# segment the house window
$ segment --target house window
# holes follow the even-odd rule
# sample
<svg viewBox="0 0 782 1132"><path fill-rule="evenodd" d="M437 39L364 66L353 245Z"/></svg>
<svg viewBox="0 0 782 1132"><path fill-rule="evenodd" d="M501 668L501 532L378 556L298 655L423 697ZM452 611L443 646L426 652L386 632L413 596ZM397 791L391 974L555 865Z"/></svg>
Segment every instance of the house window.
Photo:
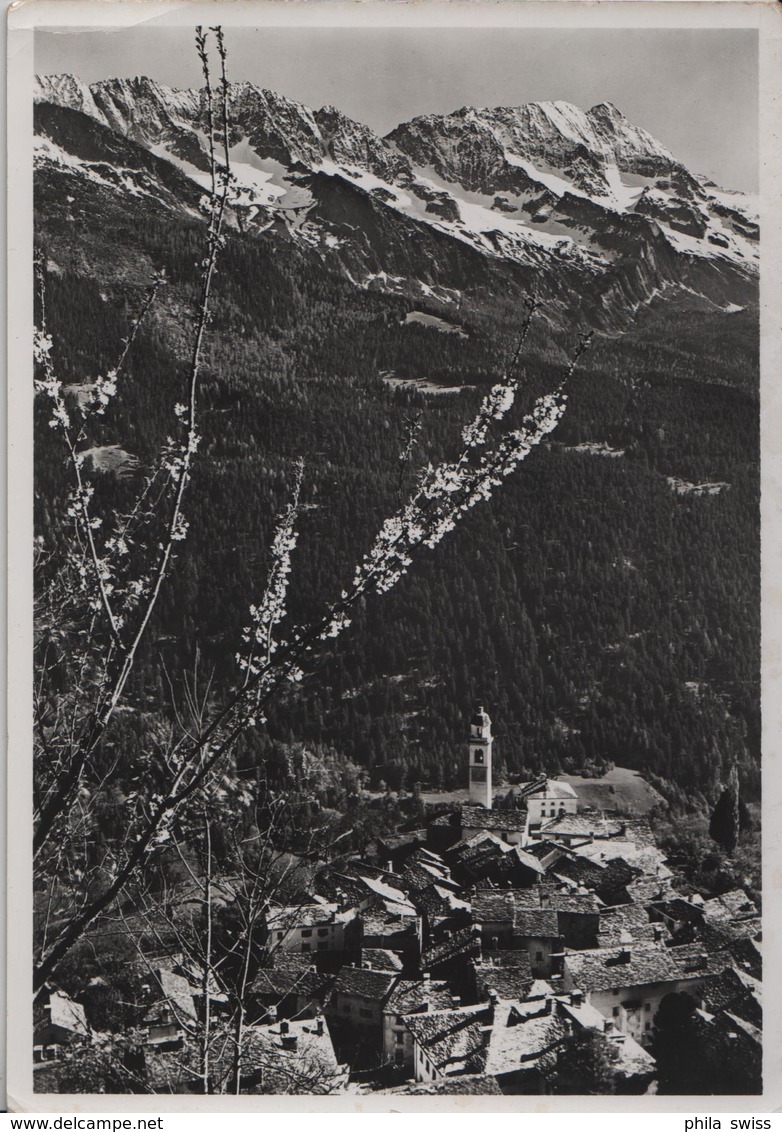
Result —
<svg viewBox="0 0 782 1132"><path fill-rule="evenodd" d="M644 1011L646 1012L650 1012L651 1010L651 1004L647 1002L644 1006Z"/></svg>
<svg viewBox="0 0 782 1132"><path fill-rule="evenodd" d="M396 1025L404 1025L404 1023L403 1016L397 1016L396 1019Z"/></svg>
<svg viewBox="0 0 782 1132"><path fill-rule="evenodd" d="M310 943L306 942L302 943L301 948L302 952L309 952L311 948L311 947Z"/></svg>
<svg viewBox="0 0 782 1132"><path fill-rule="evenodd" d="M319 937L324 937L328 935L329 929L327 928L319 928L317 933Z"/></svg>
<svg viewBox="0 0 782 1132"><path fill-rule="evenodd" d="M317 944L317 948L319 951L326 950L328 946L327 941L319 941Z"/></svg>
<svg viewBox="0 0 782 1132"><path fill-rule="evenodd" d="M644 1026L644 1031L649 1031L651 1028L651 1022L647 1021Z"/></svg>
<svg viewBox="0 0 782 1132"><path fill-rule="evenodd" d="M404 1033L400 1031L396 1033L396 1045L404 1045Z"/></svg>
<svg viewBox="0 0 782 1132"><path fill-rule="evenodd" d="M619 989L617 988L612 990L612 994L616 997L619 993Z"/></svg>
<svg viewBox="0 0 782 1132"><path fill-rule="evenodd" d="M343 1012L349 1013L351 1008L349 1002L348 1003L347 1001L343 1003L342 1008Z"/></svg>
<svg viewBox="0 0 782 1132"><path fill-rule="evenodd" d="M543 952L541 951L536 951L535 955L536 957L536 962L539 962L538 963L543 961Z"/></svg>
<svg viewBox="0 0 782 1132"><path fill-rule="evenodd" d="M359 1008L359 1013L360 1017L372 1019L373 1015L373 1010L366 1008Z"/></svg>
<svg viewBox="0 0 782 1132"><path fill-rule="evenodd" d="M612 1012L614 1017L618 1017L620 1013L620 1007L616 1006L615 1005Z"/></svg>
<svg viewBox="0 0 782 1132"><path fill-rule="evenodd" d="M283 931L278 930L276 934L278 940L281 940L283 937Z"/></svg>
<svg viewBox="0 0 782 1132"><path fill-rule="evenodd" d="M302 929L301 934L302 938L308 938L312 936L312 930L310 929Z"/></svg>
<svg viewBox="0 0 782 1132"><path fill-rule="evenodd" d="M405 1058L405 1054L403 1049L397 1049L395 1052L395 1061L398 1066L403 1066Z"/></svg>

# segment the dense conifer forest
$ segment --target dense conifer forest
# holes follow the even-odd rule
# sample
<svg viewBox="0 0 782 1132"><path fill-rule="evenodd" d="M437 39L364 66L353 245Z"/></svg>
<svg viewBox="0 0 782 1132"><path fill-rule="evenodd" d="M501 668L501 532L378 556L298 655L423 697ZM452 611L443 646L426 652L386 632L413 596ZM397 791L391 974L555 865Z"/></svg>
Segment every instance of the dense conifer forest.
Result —
<svg viewBox="0 0 782 1132"><path fill-rule="evenodd" d="M465 721L475 702L485 703L495 721L496 758L510 775L615 764L641 769L674 804L712 808L735 760L744 799L759 799L759 460L756 315L750 310L727 314L693 302L690 310L656 298L618 333L597 333L574 378L566 418L549 442L382 601L368 601L333 656L273 710L266 729L243 741L237 760L248 771L303 746L338 765L358 764L373 787L464 786ZM235 654L248 611L263 585L274 518L286 502L298 456L305 459L301 537L295 558L289 616L302 622L343 587L383 518L413 483L417 467L458 450L459 435L483 392L506 369L536 280L530 271L485 269L454 303L356 287L338 258L294 242L280 226L259 234L232 230L220 265L202 399L203 439L187 510L190 531L135 677L136 716L118 722L115 743L134 744L169 703L171 692L153 659L164 657L173 671L196 660L218 690L236 682ZM78 201L73 219L65 215L60 185L43 173L37 184L36 240L46 259L47 312L57 366L65 381L88 381L112 365L153 270L166 273L164 295L138 333L119 395L102 423L102 439L146 466L168 432L187 368L185 343L203 239L200 221L91 186ZM554 387L583 328L562 318L562 307L542 303L525 351L522 415L539 393ZM62 458L41 415L36 445L36 523L48 539L55 537L64 493ZM121 504L137 473L131 460L121 475L105 474L96 486ZM388 381L389 374L464 389L436 394ZM459 327L461 335L405 318L415 310ZM418 429L409 461L400 460L413 421ZM456 270L444 265L439 282L457 285Z"/></svg>

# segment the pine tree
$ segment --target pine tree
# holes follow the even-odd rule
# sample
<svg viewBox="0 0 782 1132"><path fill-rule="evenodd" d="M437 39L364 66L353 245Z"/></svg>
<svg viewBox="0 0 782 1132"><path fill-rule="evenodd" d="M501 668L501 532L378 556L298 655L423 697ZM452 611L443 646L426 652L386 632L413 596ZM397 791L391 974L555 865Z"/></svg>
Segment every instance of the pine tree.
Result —
<svg viewBox="0 0 782 1132"><path fill-rule="evenodd" d="M740 827L739 787L737 766L734 762L729 773L728 780L712 812L709 828L710 835L728 854L732 854L737 847Z"/></svg>

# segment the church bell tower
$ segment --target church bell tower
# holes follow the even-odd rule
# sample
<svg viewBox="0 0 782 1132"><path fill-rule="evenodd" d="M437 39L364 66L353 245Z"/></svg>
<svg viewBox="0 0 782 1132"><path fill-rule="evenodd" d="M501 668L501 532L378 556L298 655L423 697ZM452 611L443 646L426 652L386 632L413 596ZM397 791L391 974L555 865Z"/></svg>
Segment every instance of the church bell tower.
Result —
<svg viewBox="0 0 782 1132"><path fill-rule="evenodd" d="M491 810L493 797L492 782L492 748L491 719L481 706L479 707L471 720L469 744L469 803L482 805Z"/></svg>

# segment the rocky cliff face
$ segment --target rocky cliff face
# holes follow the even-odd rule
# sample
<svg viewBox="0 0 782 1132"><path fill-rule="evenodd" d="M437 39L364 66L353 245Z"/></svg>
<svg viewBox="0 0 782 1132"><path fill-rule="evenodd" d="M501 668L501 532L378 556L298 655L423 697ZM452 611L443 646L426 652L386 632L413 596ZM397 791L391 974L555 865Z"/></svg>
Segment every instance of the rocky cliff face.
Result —
<svg viewBox="0 0 782 1132"><path fill-rule="evenodd" d="M519 279L534 271L540 291L572 305L612 330L654 295L684 288L719 306L754 303L757 271L757 224L739 194L727 193L691 173L648 132L628 121L612 103L601 103L586 111L565 102L533 103L518 107L466 108L447 115L417 117L382 138L332 106L315 111L289 98L248 82L230 86L230 144L236 188L231 214L242 230L280 230L299 243L327 250L358 285L394 276L396 286L414 293L421 287L466 288L472 279L492 277L513 264ZM128 177L106 178L106 164L122 164L115 146L100 143L98 134L128 139L189 178L199 190L209 187L205 92L174 90L145 78L108 80L88 86L72 75L40 77L35 101L92 118L89 152L106 151L100 170L84 161L83 145L77 173L123 189ZM57 124L51 114L39 116L41 139L38 160L77 175L70 157L80 147L74 120ZM158 165L153 165L133 189L170 203L172 180L166 177L166 193L152 190ZM487 274L479 264L494 261Z"/></svg>

